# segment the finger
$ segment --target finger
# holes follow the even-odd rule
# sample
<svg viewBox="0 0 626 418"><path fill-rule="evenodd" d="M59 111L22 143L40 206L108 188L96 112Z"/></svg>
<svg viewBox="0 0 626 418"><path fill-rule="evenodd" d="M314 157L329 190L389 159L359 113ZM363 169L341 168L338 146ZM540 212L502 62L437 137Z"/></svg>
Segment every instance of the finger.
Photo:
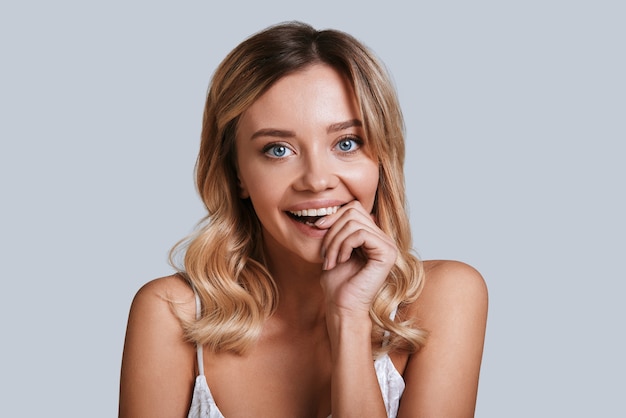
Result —
<svg viewBox="0 0 626 418"><path fill-rule="evenodd" d="M337 261L337 259L341 245L345 238L354 231L361 229L369 230L372 234L379 235L384 235L372 221L369 215L363 213L355 209L348 209L341 214L338 218L331 220L332 224L322 242L322 257L327 258L332 262ZM352 253L343 247L343 250L340 262L345 262Z"/></svg>
<svg viewBox="0 0 626 418"><path fill-rule="evenodd" d="M319 229L328 229L334 225L336 221L340 219L348 212L355 210L369 217L369 215L358 201L354 200L345 205L338 209L336 213L329 215L324 216L316 221L315 224Z"/></svg>
<svg viewBox="0 0 626 418"><path fill-rule="evenodd" d="M363 208L358 201L353 201L339 209L335 214L329 215L319 219L315 224L318 228L327 230L327 232L322 243L321 250L321 257L325 258L329 244L333 239L337 232L341 230L344 227L345 223L352 219L360 219L365 224L371 224L372 222L369 214ZM378 227L374 224L371 226L375 229Z"/></svg>
<svg viewBox="0 0 626 418"><path fill-rule="evenodd" d="M355 249L362 248L367 259L375 261L383 261L386 259L385 254L391 248L395 248L390 239L377 228L372 228L371 224L365 224L359 219L350 219L341 223L341 228L337 223L329 232L330 237L325 237L325 265L328 269L332 268L339 263L344 263L351 258Z"/></svg>
<svg viewBox="0 0 626 418"><path fill-rule="evenodd" d="M375 223L370 215L360 205L352 205L341 209L341 210L334 214L323 224L325 228L330 230L327 236L329 240L335 232L341 230L345 225L347 223L352 220L357 220L374 231L379 230L378 226Z"/></svg>

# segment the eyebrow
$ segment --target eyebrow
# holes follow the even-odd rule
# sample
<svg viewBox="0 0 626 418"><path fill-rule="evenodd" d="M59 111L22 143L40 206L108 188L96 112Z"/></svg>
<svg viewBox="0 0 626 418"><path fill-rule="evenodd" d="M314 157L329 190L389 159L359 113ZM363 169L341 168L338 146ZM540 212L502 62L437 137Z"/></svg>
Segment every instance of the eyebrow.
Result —
<svg viewBox="0 0 626 418"><path fill-rule="evenodd" d="M255 138L264 136L282 138L292 138L296 136L295 132L287 130L276 129L272 128L268 128L264 129L261 129L253 133L250 140L254 140ZM362 122L356 118L351 120L345 121L332 124L327 127L327 133L332 133L337 132L353 127L362 127Z"/></svg>
<svg viewBox="0 0 626 418"><path fill-rule="evenodd" d="M346 121L333 124L332 124L327 128L327 132L330 133L341 131L352 127L362 127L362 123L360 120L356 119Z"/></svg>
<svg viewBox="0 0 626 418"><path fill-rule="evenodd" d="M291 138L296 136L295 132L291 131L269 128L267 129L261 129L257 131L251 136L251 140L254 140L255 138L265 136L283 138Z"/></svg>

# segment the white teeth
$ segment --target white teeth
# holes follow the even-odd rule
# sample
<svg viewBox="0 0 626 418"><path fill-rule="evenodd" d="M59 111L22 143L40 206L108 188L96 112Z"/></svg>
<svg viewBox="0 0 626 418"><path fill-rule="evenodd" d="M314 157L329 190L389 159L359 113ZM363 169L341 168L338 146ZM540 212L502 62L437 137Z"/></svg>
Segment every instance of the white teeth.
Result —
<svg viewBox="0 0 626 418"><path fill-rule="evenodd" d="M323 216L330 215L336 213L340 206L336 206L332 207L323 208L315 209L306 209L298 211L290 211L290 213L294 215L299 217L304 216Z"/></svg>

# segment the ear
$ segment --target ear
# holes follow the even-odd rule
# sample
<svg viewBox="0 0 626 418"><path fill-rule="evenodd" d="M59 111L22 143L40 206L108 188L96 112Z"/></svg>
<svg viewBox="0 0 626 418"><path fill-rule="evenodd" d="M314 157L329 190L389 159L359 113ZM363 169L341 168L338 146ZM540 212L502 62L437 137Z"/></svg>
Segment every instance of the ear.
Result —
<svg viewBox="0 0 626 418"><path fill-rule="evenodd" d="M242 199L246 199L250 197L247 187L245 183L241 178L239 171L238 169L237 171L237 182L238 186L239 196Z"/></svg>
<svg viewBox="0 0 626 418"><path fill-rule="evenodd" d="M248 192L246 188L240 183L239 188L239 197L242 199L246 199L250 197Z"/></svg>

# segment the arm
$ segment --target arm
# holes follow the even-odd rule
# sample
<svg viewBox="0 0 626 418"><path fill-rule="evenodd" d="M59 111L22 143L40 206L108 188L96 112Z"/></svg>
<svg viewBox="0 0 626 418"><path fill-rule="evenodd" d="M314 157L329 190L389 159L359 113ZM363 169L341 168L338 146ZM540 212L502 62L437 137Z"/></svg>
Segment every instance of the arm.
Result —
<svg viewBox="0 0 626 418"><path fill-rule="evenodd" d="M327 326L329 330L333 363L331 383L332 417L366 417L370 418L387 416L382 396L375 371L371 347L371 321L368 315L361 318L349 318L327 313Z"/></svg>
<svg viewBox="0 0 626 418"><path fill-rule="evenodd" d="M326 296L326 320L333 362L331 380L332 418L359 417L387 417L374 366L371 343L372 323L368 312L378 291L386 279L397 257L397 250L394 242L377 227L372 218L357 201L347 205L334 215L328 216L316 225L322 228L329 228L323 242L324 262L324 272L320 280Z"/></svg>
<svg viewBox="0 0 626 418"><path fill-rule="evenodd" d="M186 417L190 403L194 381L195 351L194 346L184 340L180 323L173 312L169 301L184 301L184 305L177 305L181 314L194 315L193 292L177 277L168 277L150 282L139 290L133 301L130 312L122 362L119 411L119 418L164 417Z"/></svg>
<svg viewBox="0 0 626 418"><path fill-rule="evenodd" d="M401 401L398 417L436 417L459 418L473 417L478 387L478 380L483 348L486 324L488 299L486 286L480 274L471 267L463 263L443 261L425 263L426 280L424 289L414 306L414 313L419 320L419 325L430 333L425 346L418 352L411 355L404 373L406 388Z"/></svg>

